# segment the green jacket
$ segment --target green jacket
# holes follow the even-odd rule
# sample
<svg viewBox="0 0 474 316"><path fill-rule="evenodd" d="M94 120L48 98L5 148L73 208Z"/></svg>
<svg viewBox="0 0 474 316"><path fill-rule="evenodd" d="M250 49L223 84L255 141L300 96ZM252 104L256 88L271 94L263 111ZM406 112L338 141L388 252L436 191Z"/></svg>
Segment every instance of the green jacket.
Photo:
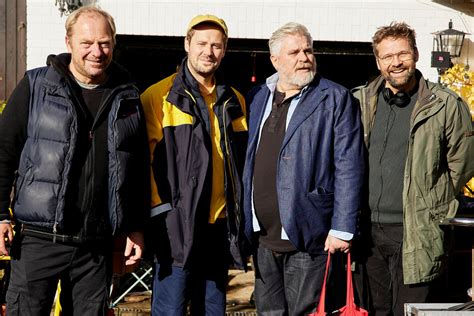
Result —
<svg viewBox="0 0 474 316"><path fill-rule="evenodd" d="M431 281L440 275L445 261L444 233L439 225L443 219L455 216L459 202L454 198L462 187L474 174L474 140L470 113L467 105L455 93L439 84L430 82L422 77L421 73L417 71L419 82L418 98L411 117L410 134L404 172L403 203L404 236L402 249L404 284L413 284ZM361 104L362 121L364 126L364 138L367 149L370 145L370 134L373 126L376 111L378 92L385 80L380 76L368 85L354 89L354 94Z"/></svg>

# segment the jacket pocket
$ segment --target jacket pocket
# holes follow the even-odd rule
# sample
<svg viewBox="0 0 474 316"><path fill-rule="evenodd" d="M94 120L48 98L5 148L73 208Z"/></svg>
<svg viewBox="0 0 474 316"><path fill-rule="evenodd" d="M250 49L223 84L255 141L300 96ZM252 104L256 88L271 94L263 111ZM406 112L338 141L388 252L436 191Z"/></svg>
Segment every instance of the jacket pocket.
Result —
<svg viewBox="0 0 474 316"><path fill-rule="evenodd" d="M430 199L430 208L435 215L445 216L448 210L446 204L453 200L455 196L454 189L452 182L448 176L446 172L439 177L432 187L428 190Z"/></svg>
<svg viewBox="0 0 474 316"><path fill-rule="evenodd" d="M141 117L139 111L139 99L126 99L121 101L115 118L113 130L113 134L108 136L109 138L113 137L116 148L118 151L133 152L140 146L144 144L140 140L140 127Z"/></svg>
<svg viewBox="0 0 474 316"><path fill-rule="evenodd" d="M329 224L334 206L334 193L325 193L309 192L307 196L309 201L314 208L314 211L318 212L321 216L325 224Z"/></svg>
<svg viewBox="0 0 474 316"><path fill-rule="evenodd" d="M137 150L137 147L143 144L139 138L139 120L138 113L136 113L124 118L118 118L115 124L114 130L116 134L114 135L116 143L116 148L118 151L129 152L133 152Z"/></svg>

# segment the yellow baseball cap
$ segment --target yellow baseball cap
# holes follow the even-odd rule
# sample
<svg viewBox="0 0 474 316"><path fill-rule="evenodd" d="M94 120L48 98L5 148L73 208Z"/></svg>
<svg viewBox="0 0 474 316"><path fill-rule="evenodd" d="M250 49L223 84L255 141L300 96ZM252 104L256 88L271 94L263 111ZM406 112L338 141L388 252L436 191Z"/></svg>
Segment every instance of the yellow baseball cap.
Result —
<svg viewBox="0 0 474 316"><path fill-rule="evenodd" d="M204 23L211 23L215 24L220 27L223 31L226 37L228 37L228 30L226 24L223 19L217 17L217 16L207 14L205 15L198 15L193 18L190 22L187 29L187 33L193 28L199 24Z"/></svg>

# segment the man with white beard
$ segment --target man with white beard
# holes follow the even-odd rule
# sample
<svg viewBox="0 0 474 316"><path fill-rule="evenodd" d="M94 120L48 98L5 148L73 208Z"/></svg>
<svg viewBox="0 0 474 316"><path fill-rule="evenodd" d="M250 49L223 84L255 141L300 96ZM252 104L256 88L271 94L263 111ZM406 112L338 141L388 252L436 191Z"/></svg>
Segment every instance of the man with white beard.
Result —
<svg viewBox="0 0 474 316"><path fill-rule="evenodd" d="M313 41L306 27L297 23L287 23L272 34L269 43L271 61L277 73L267 79L266 83L254 89L248 96L249 112L249 139L244 172L244 206L246 235L253 243L256 278L255 283L255 301L259 315L305 315L315 310L323 282L327 252L348 252L355 229L364 174L363 141L359 106L347 89L316 74L316 62L312 47Z"/></svg>

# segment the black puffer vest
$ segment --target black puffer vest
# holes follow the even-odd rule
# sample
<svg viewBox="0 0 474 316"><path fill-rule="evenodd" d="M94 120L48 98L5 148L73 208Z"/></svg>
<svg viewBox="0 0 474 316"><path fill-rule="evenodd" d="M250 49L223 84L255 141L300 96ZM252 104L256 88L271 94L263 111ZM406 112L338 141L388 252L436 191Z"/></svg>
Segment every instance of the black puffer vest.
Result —
<svg viewBox="0 0 474 316"><path fill-rule="evenodd" d="M81 168L88 168L90 162L74 163L78 151L79 125L78 112L80 107L70 85L64 75L53 66L29 70L27 74L30 84L30 100L27 139L21 155L15 191L14 208L14 219L28 227L35 227L44 232L51 232L54 237L67 235L71 233L65 226L65 219L76 209L75 205L82 205L76 201L70 203L72 195L77 194L78 178L75 174L82 173ZM146 183L140 183L138 174L143 175L146 168L146 161L138 161L147 155L141 155L141 146L145 145L142 138L144 125L138 91L132 84L126 83L111 89L101 107L107 117L102 124L107 124L107 135L102 135L104 142L101 153L107 155L105 169L108 165L108 179L104 185L108 194L107 198L95 196L96 184L92 179L81 189L84 193L82 199L87 200L81 204L88 207L81 210L83 225L90 213L99 211L94 209L94 200L103 198L107 209L104 216L108 232L115 233L121 228L125 217L130 218L128 230L135 230L144 221L147 204L146 194L133 195L138 190L146 191ZM95 235L98 231L88 232L82 226L78 242L104 237ZM94 158L97 146L91 145L88 161ZM91 144L96 140L93 128L89 133ZM137 165L143 166L137 172Z"/></svg>

